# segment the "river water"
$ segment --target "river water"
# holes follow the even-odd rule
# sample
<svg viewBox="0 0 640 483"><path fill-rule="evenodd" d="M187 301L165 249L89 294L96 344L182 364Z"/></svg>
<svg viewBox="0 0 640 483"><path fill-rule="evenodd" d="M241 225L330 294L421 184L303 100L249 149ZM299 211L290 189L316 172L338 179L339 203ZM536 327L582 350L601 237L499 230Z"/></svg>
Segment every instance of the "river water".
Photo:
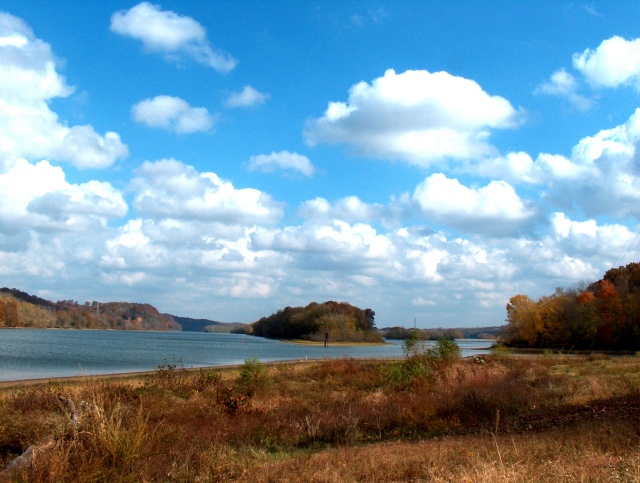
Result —
<svg viewBox="0 0 640 483"><path fill-rule="evenodd" d="M292 344L279 341L243 335L196 332L150 332L87 330L13 329L0 329L0 381L6 381L73 376L136 372L153 370L166 362L187 367L223 366L243 363L245 359L254 357L263 362L346 357L359 358L392 358L403 356L401 341L391 341L387 344L375 346L317 346ZM470 340L457 340L465 356L487 353L492 341Z"/></svg>

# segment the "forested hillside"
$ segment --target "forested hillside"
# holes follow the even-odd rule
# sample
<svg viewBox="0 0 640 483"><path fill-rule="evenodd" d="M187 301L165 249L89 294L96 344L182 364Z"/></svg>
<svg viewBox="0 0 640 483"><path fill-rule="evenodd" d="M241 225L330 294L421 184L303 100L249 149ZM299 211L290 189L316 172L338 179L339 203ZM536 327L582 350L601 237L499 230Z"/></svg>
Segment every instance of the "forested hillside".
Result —
<svg viewBox="0 0 640 483"><path fill-rule="evenodd" d="M636 351L640 349L640 263L632 263L628 265L607 271L603 278L583 289L556 289L555 293L535 301L525 295L516 295L510 299L507 309L507 331L506 344L519 347L560 347L582 349L600 349Z"/></svg>
<svg viewBox="0 0 640 483"><path fill-rule="evenodd" d="M208 319L197 319L167 314L163 315L173 318L181 326L183 331L196 332L211 332L228 333L236 330L240 330L244 333L249 324L223 322L215 321Z"/></svg>
<svg viewBox="0 0 640 483"><path fill-rule="evenodd" d="M181 330L180 326L172 317L160 314L156 308L148 304L121 302L100 303L95 301L82 304L72 300L66 300L54 302L37 297L15 289L1 288L0 293L0 327L68 328L87 329L151 330Z"/></svg>
<svg viewBox="0 0 640 483"><path fill-rule="evenodd" d="M330 341L361 341L382 342L382 337L376 329L374 320L375 312L370 309L362 309L343 302L329 301L321 304L314 302L305 307L288 307L273 314L268 317L264 317L252 324L253 335L271 338L286 339L303 339L320 341L325 339L325 332L328 332Z"/></svg>

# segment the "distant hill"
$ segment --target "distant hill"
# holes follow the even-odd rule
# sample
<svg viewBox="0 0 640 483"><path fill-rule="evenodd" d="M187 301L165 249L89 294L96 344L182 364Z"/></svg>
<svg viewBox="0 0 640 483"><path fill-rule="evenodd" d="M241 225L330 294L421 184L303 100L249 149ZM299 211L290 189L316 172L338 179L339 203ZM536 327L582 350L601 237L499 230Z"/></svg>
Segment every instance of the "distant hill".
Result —
<svg viewBox="0 0 640 483"><path fill-rule="evenodd" d="M6 288L0 288L0 327L68 328L83 329L149 330L165 331L176 330L182 330L180 326L171 316L167 317L159 313L157 309L149 304L125 302L112 302L102 303L94 301L82 303L72 300L65 300L54 302L40 298L14 288Z"/></svg>
<svg viewBox="0 0 640 483"><path fill-rule="evenodd" d="M205 319L198 319L167 314L162 314L172 318L181 325L183 331L198 332L230 332L235 329L246 326L248 324L236 323L228 323Z"/></svg>
<svg viewBox="0 0 640 483"><path fill-rule="evenodd" d="M216 321L205 319L196 319L187 317L183 317L170 314L163 314L163 315L172 317L174 320L182 326L182 331L197 332L202 332L206 326L213 325L217 325L221 323Z"/></svg>
<svg viewBox="0 0 640 483"><path fill-rule="evenodd" d="M14 288L10 289L6 287L0 289L0 293L9 295L18 300L32 304L36 306L49 309L54 308L56 304L48 300L43 299L39 297L31 295L27 293Z"/></svg>

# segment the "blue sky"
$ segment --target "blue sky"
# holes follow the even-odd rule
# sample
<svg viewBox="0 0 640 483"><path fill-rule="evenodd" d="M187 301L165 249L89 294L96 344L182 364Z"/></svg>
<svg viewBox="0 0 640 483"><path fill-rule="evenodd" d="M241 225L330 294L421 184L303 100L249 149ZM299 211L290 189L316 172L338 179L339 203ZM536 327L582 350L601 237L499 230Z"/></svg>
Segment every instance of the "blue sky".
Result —
<svg viewBox="0 0 640 483"><path fill-rule="evenodd" d="M165 313L247 323L285 307L335 299L376 310L378 327L397 325L431 327L495 325L503 324L507 300L518 292L538 296L599 279L608 268L639 260L640 154L640 38L636 2L255 2L251 1L59 2L0 2L0 283L51 299L149 302Z"/></svg>

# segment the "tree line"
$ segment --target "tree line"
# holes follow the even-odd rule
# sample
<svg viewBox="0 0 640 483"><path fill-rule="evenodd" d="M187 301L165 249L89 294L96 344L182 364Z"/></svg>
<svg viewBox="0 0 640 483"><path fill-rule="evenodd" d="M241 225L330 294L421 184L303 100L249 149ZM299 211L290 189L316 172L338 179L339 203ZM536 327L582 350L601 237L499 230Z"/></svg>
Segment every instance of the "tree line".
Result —
<svg viewBox="0 0 640 483"><path fill-rule="evenodd" d="M509 346L520 347L592 349L636 351L640 349L640 263L631 263L625 266L608 270L602 279L589 285L585 288L556 289L553 294L534 300L527 296L519 294L512 297L506 307L507 315L507 328L504 343Z"/></svg>
<svg viewBox="0 0 640 483"><path fill-rule="evenodd" d="M451 340L464 338L464 333L462 329L447 329L443 328L431 329L408 329L402 326L396 326L387 328L381 329L382 334L386 339L405 340L410 339L418 335L421 340L433 340L442 339Z"/></svg>
<svg viewBox="0 0 640 483"><path fill-rule="evenodd" d="M26 293L16 289L0 288L0 327L66 328L87 329L146 330L180 330L181 328L172 317L166 314L160 314L156 308L149 304L118 302L99 303L95 301L81 304L73 300L62 300L55 303Z"/></svg>
<svg viewBox="0 0 640 483"><path fill-rule="evenodd" d="M395 326L380 329L382 336L388 339L405 340L418 334L421 340L433 340L444 339L448 340L463 339L496 339L504 332L505 326L481 327L447 328L408 329L403 326Z"/></svg>
<svg viewBox="0 0 640 483"><path fill-rule="evenodd" d="M305 307L287 307L267 317L263 317L251 325L250 330L253 335L270 338L285 339L302 339L318 341L323 341L327 332L330 341L357 341L382 342L382 337L375 328L375 312L369 308L361 309L344 302L327 301L322 303L313 302Z"/></svg>

